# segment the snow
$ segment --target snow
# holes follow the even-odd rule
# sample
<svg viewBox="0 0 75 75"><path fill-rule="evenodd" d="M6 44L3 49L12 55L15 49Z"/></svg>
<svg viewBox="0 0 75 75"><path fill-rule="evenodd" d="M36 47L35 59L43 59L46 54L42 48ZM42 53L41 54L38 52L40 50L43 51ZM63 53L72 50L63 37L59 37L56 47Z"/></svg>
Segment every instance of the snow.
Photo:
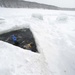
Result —
<svg viewBox="0 0 75 75"><path fill-rule="evenodd" d="M24 28L30 28L35 38L35 39L37 46L38 49L40 53L35 53L28 50L24 50L20 48L9 44L4 42L0 41L0 75L34 75L74 75L75 73L75 39L75 11L59 11L55 10L37 9L25 9L19 8L21 9L13 8L0 8L0 34L10 31L19 29Z"/></svg>
<svg viewBox="0 0 75 75"><path fill-rule="evenodd" d="M44 75L48 74L44 71L46 71L44 66L42 65L45 65L43 60L44 60L42 56L40 54L31 52L31 51L24 50L20 48L7 43L0 41L0 75L26 75L24 74L29 75L36 75L34 74L39 75Z"/></svg>

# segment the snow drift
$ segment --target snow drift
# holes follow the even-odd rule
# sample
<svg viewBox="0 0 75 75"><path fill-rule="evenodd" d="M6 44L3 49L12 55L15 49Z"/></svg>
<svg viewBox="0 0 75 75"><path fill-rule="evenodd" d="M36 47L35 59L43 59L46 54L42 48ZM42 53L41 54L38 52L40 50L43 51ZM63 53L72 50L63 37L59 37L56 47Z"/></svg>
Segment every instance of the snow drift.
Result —
<svg viewBox="0 0 75 75"><path fill-rule="evenodd" d="M29 75L36 75L34 74L39 75L46 75L47 74L46 71L45 63L43 57L42 58L41 54L36 53L26 50L24 50L20 48L7 43L0 41L0 75L26 75L24 74Z"/></svg>

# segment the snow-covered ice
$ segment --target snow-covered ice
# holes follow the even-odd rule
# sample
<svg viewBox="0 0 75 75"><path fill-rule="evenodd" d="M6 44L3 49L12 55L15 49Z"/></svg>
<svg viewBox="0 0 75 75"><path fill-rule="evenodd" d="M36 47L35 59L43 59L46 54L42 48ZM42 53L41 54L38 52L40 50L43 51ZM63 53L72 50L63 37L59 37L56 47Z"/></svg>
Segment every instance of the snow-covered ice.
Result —
<svg viewBox="0 0 75 75"><path fill-rule="evenodd" d="M34 74L39 75L46 75L47 73L45 71L45 67L42 65L45 65L43 60L44 60L42 56L40 54L31 52L31 51L24 50L18 47L16 47L10 44L0 41L0 75L26 75L24 74L29 75L36 75Z"/></svg>
<svg viewBox="0 0 75 75"><path fill-rule="evenodd" d="M37 9L24 9L4 8L0 8L0 34L10 31L14 30L28 27L29 28L30 28L35 38L35 39L37 46L38 49L40 53L34 53L30 51L24 50L15 46L9 44L4 42L0 41L0 75L26 75L24 74L29 75L74 75L75 73L75 39L75 11L59 11L55 10Z"/></svg>

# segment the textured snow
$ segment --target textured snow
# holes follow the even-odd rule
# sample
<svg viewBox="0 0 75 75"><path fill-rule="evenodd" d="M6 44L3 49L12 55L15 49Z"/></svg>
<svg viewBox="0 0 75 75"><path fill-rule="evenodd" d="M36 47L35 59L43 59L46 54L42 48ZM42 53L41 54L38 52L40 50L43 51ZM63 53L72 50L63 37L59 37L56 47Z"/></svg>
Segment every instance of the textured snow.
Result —
<svg viewBox="0 0 75 75"><path fill-rule="evenodd" d="M39 54L31 52L31 51L24 50L20 48L13 46L7 43L1 41L0 44L1 45L0 48L0 75L26 75L24 74L29 75L74 75L75 73L75 39L75 11L62 11L39 9L20 9L0 8L0 34L2 34L2 33L14 30L28 27L29 28L30 28L35 38L35 39L37 46L38 49L40 53Z"/></svg>
<svg viewBox="0 0 75 75"><path fill-rule="evenodd" d="M26 75L24 74L29 75L36 75L34 74L39 75L46 75L47 73L45 71L45 67L42 65L45 65L43 60L44 60L42 56L40 54L34 53L30 51L24 50L20 48L7 43L0 41L0 75Z"/></svg>

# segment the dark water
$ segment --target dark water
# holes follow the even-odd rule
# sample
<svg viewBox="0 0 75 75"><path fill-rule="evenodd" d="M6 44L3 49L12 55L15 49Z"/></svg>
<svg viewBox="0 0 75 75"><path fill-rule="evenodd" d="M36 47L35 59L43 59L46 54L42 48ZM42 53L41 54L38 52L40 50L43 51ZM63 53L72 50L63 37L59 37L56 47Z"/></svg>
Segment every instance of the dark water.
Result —
<svg viewBox="0 0 75 75"><path fill-rule="evenodd" d="M13 42L12 37L13 33L17 38L17 42L18 42L17 46L21 47L21 48L30 50L34 52L38 52L38 49L37 51L35 40L31 31L29 30L31 29L25 28L27 29L22 29L14 31L13 31L6 33L0 35L0 40L10 43L14 45L17 45Z"/></svg>

